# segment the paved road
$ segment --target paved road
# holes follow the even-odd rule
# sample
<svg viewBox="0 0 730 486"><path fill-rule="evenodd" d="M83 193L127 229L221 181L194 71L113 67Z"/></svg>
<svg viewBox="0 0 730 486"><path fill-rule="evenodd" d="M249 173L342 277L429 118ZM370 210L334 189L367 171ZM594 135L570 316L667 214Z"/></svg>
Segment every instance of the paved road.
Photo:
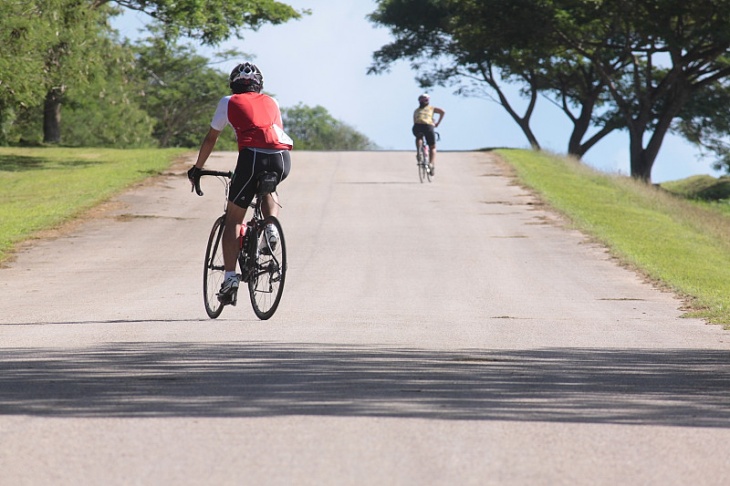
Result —
<svg viewBox="0 0 730 486"><path fill-rule="evenodd" d="M561 225L524 190L513 184L504 167L487 153L441 153L435 183L420 185L411 153L295 153L292 175L282 188L282 218L289 247L290 266L284 298L273 320L258 322L244 299L216 320L206 319L200 290L203 251L209 227L222 208L222 185L210 180L201 199L189 193L182 163L167 177L122 195L97 216L58 238L44 240L21 252L0 274L0 485L165 484L352 484L687 485L730 484L730 333L697 320L680 318L680 302L615 264L603 249ZM211 159L211 167L230 167L236 156L220 152Z"/></svg>

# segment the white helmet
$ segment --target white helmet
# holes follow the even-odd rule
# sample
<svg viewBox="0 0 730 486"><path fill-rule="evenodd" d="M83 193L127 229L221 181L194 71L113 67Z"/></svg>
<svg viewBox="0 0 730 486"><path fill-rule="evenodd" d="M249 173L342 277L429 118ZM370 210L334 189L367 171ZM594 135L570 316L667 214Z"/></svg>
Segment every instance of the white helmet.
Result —
<svg viewBox="0 0 730 486"><path fill-rule="evenodd" d="M229 78L229 84L232 90L236 88L244 92L251 91L260 92L263 88L263 75L256 65L245 61L244 63L237 65L232 71Z"/></svg>

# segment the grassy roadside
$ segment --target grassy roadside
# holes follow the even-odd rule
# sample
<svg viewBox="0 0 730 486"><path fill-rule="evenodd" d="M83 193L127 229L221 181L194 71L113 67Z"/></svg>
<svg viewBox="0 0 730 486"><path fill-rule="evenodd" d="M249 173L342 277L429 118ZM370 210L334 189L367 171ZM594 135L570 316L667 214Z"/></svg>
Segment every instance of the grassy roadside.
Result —
<svg viewBox="0 0 730 486"><path fill-rule="evenodd" d="M55 227L75 217L133 184L167 169L175 159L190 150L178 149L148 149L118 150L114 149L28 148L0 147L0 252L0 262L8 258L15 244L31 237L38 231Z"/></svg>
<svg viewBox="0 0 730 486"><path fill-rule="evenodd" d="M603 174L575 161L526 150L496 150L497 154L514 167L521 182L536 191L544 201L566 216L576 227L605 244L616 257L687 300L693 310L686 315L706 319L711 322L730 327L730 213L690 201L660 188L643 184L626 177Z"/></svg>

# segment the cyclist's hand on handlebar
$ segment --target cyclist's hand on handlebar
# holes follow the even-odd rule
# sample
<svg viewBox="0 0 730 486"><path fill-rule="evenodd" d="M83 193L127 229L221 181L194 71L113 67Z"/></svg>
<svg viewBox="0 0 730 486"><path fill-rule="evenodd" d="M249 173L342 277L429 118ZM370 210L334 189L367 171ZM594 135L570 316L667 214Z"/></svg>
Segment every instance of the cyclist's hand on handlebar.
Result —
<svg viewBox="0 0 730 486"><path fill-rule="evenodd" d="M191 183L191 193L194 189L199 196L203 196L203 192L200 188L200 181L202 169L198 168L197 166L193 166L192 168L188 170L187 175Z"/></svg>

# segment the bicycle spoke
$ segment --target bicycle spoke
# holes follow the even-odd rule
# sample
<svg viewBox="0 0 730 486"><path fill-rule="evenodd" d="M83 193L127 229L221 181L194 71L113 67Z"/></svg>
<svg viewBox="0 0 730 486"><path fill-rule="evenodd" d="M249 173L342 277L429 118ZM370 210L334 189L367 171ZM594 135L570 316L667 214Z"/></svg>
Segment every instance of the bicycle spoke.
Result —
<svg viewBox="0 0 730 486"><path fill-rule="evenodd" d="M286 272L286 252L284 236L280 224L276 218L267 216L262 223L255 253L255 273L248 282L250 298L255 313L261 319L268 319L273 315L277 308L282 295ZM265 225L271 225L275 227L278 234L276 244L270 245L266 238Z"/></svg>
<svg viewBox="0 0 730 486"><path fill-rule="evenodd" d="M206 249L205 262L203 276L203 293L205 308L208 315L212 318L217 318L221 313L224 306L218 299L217 294L223 282L225 273L223 263L222 236L224 224L224 218L220 217L214 224L210 234L208 244Z"/></svg>

